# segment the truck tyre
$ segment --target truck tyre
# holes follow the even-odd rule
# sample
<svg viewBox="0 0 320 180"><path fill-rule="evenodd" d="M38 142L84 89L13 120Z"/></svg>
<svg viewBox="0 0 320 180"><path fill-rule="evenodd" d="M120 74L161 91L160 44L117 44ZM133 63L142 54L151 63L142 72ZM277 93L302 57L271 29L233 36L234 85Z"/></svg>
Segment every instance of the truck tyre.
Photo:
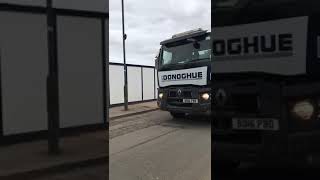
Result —
<svg viewBox="0 0 320 180"><path fill-rule="evenodd" d="M186 115L184 113L180 113L170 112L171 115L175 118L182 118Z"/></svg>

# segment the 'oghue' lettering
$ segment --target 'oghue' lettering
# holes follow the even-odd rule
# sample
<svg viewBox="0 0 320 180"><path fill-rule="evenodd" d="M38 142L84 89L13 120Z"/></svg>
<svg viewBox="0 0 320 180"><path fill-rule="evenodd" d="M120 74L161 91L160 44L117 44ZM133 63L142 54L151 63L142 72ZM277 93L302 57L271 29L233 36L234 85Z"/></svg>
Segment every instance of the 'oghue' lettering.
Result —
<svg viewBox="0 0 320 180"><path fill-rule="evenodd" d="M175 74L163 75L162 78L163 81L168 81L183 80L187 80L202 79L203 77L203 76L202 72L192 72L190 73L185 73Z"/></svg>
<svg viewBox="0 0 320 180"><path fill-rule="evenodd" d="M270 35L252 36L254 37L233 38L225 40L219 39L214 40L213 43L213 52L215 56L232 55L248 54L265 53L270 53L288 51L292 51L293 49L293 45L292 34L286 33L288 34L280 34L276 35L274 34Z"/></svg>

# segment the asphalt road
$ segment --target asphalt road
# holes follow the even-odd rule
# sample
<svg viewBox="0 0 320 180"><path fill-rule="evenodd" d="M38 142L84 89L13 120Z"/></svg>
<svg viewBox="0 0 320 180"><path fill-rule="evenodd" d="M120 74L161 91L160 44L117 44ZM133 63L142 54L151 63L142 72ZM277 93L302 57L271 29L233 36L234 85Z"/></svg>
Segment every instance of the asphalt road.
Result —
<svg viewBox="0 0 320 180"><path fill-rule="evenodd" d="M169 113L161 111L155 111L147 113L115 120L110 122L110 148L109 175L107 164L75 169L35 179L38 180L44 179L49 180L107 180L109 176L110 180L210 180L212 178L216 180L227 180L242 179L251 180L264 179L268 180L273 179L319 179L313 178L315 174L319 178L319 170L308 172L301 172L292 169L286 170L244 168L244 166L235 173L228 173L218 177L211 174L211 129L209 120L196 118L173 119Z"/></svg>
<svg viewBox="0 0 320 180"><path fill-rule="evenodd" d="M69 170L67 168L65 172L63 172L51 174L34 179L35 180L108 180L108 174L107 165L107 161L105 165L101 165L86 167L85 167Z"/></svg>
<svg viewBox="0 0 320 180"><path fill-rule="evenodd" d="M109 179L112 180L201 180L211 180L211 129L209 120L197 118L173 119L169 113L161 111L155 111L149 113L121 120L121 122L111 122L110 133L111 138L110 143Z"/></svg>

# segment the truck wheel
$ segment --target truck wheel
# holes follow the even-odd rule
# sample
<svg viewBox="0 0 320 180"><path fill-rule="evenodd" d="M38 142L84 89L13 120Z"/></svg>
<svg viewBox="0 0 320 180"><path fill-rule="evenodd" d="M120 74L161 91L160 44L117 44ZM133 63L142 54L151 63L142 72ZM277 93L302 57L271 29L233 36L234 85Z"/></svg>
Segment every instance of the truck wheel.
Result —
<svg viewBox="0 0 320 180"><path fill-rule="evenodd" d="M184 113L180 113L170 112L171 115L175 118L182 118L186 115Z"/></svg>

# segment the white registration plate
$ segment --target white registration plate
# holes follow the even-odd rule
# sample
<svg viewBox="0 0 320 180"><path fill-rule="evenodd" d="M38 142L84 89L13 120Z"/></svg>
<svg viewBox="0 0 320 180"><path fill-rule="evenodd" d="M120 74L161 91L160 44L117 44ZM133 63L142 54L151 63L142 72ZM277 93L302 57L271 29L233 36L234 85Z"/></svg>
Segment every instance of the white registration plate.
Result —
<svg viewBox="0 0 320 180"><path fill-rule="evenodd" d="M183 99L183 103L190 103L195 104L193 103L198 103L198 99Z"/></svg>
<svg viewBox="0 0 320 180"><path fill-rule="evenodd" d="M278 130L279 128L279 122L277 119L265 118L233 118L232 121L233 129L244 130Z"/></svg>

